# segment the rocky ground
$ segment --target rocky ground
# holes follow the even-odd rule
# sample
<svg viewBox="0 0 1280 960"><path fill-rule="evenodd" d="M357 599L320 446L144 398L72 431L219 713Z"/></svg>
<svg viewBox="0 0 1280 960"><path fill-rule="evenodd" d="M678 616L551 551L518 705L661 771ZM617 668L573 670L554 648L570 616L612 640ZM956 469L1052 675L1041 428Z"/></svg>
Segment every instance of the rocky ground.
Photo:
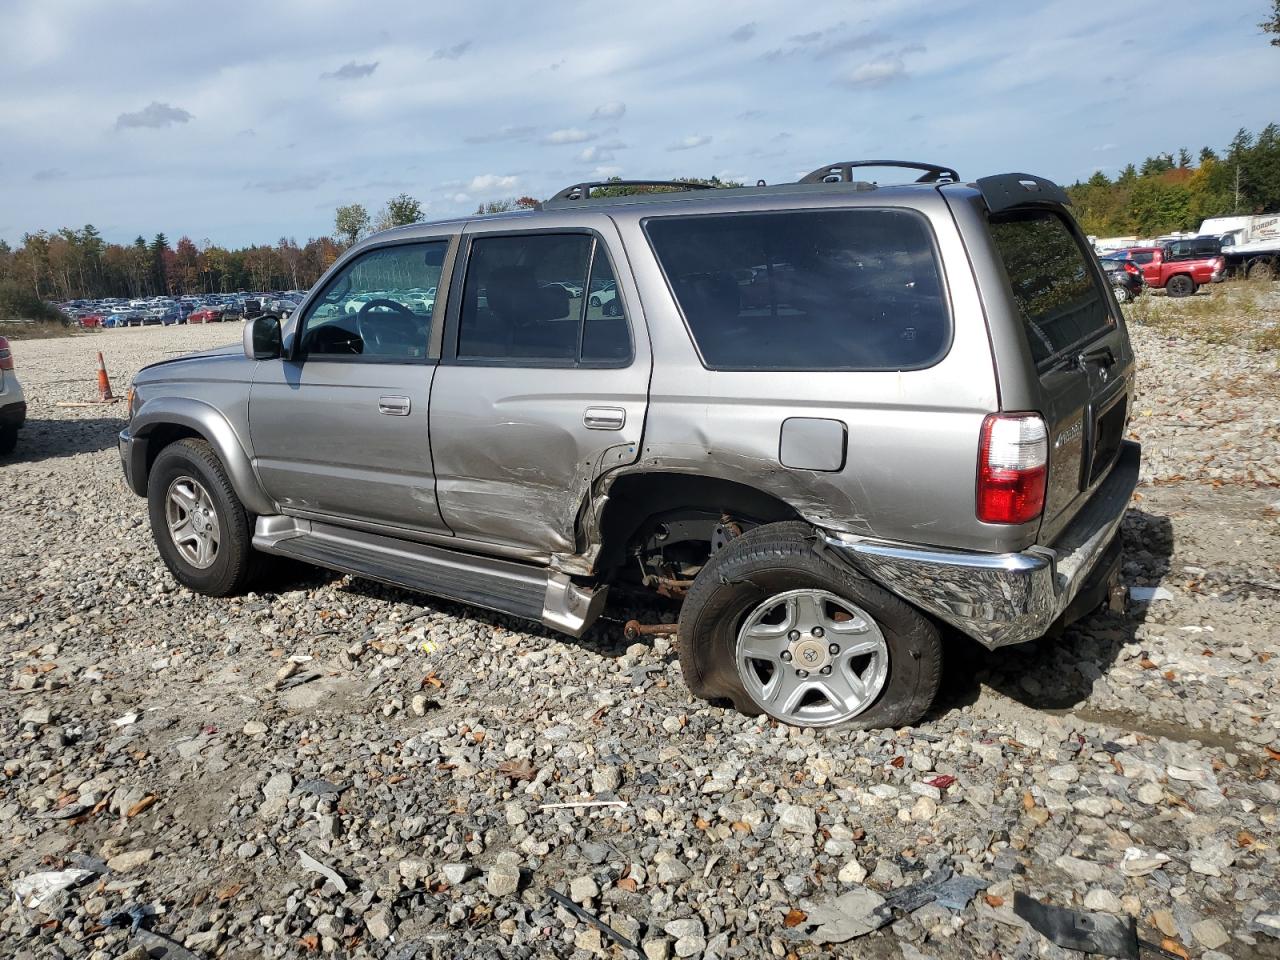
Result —
<svg viewBox="0 0 1280 960"><path fill-rule="evenodd" d="M1094 615L1055 640L993 654L953 639L943 695L933 715L914 729L853 734L785 729L690 698L667 640L629 646L616 609L580 643L513 620L314 570L280 572L268 591L233 600L207 600L177 587L155 555L142 502L123 489L114 442L122 407L56 407L92 395L95 350L104 350L119 393L144 362L238 338L239 326L110 331L13 347L32 407L17 453L0 462L0 654L5 661L0 722L0 882L11 891L0 917L0 955L42 957L274 957L636 957L550 897L559 892L652 957L1069 957L1012 913L1015 892L1058 906L1136 917L1140 936L1178 957L1280 956L1280 635L1280 408L1275 357L1133 329L1143 369L1133 432L1146 443L1145 479L1124 526L1128 582L1164 590L1126 615ZM51 871L76 884L51 892L37 888ZM841 944L820 941L878 927Z"/></svg>

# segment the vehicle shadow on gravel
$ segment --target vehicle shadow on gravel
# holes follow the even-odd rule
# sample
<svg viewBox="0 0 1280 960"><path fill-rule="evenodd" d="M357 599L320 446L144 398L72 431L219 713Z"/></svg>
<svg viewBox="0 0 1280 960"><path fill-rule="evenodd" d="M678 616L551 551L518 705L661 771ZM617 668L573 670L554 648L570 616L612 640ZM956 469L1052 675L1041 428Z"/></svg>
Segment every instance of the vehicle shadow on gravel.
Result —
<svg viewBox="0 0 1280 960"><path fill-rule="evenodd" d="M0 465L19 463L33 463L85 453L94 453L116 447L118 433L126 426L122 418L102 417L82 419L28 419L19 434L16 448L12 453L0 456Z"/></svg>
<svg viewBox="0 0 1280 960"><path fill-rule="evenodd" d="M931 715L935 717L977 701L984 686L1033 709L1067 710L1088 699L1096 683L1105 678L1124 646L1134 641L1137 629L1146 619L1149 607L1144 603L1131 603L1127 614L1093 613L1059 633L1027 644L990 651L954 630L947 637L948 653L941 690ZM1125 516L1122 529L1124 552L1122 581L1128 585L1160 583L1169 571L1173 546L1173 526L1169 517L1131 508Z"/></svg>

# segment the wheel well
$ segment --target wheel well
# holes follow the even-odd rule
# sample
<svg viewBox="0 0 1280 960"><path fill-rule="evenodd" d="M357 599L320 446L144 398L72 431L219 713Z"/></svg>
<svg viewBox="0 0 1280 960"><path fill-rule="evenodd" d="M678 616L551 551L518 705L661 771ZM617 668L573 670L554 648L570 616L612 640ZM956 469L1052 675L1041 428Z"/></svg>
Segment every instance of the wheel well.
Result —
<svg viewBox="0 0 1280 960"><path fill-rule="evenodd" d="M640 473L620 477L612 485L600 523L601 550L597 566L602 573L617 568L626 562L629 546L648 524L667 515L680 514L684 519L681 525L686 539L703 539L709 544L721 516L756 524L800 519L798 512L779 498L747 485L723 479L697 475Z"/></svg>
<svg viewBox="0 0 1280 960"><path fill-rule="evenodd" d="M166 447L182 439L189 438L208 440L203 435L193 428L181 424L161 423L153 427L145 436L147 442L146 455L146 475L149 476L152 467L160 452Z"/></svg>

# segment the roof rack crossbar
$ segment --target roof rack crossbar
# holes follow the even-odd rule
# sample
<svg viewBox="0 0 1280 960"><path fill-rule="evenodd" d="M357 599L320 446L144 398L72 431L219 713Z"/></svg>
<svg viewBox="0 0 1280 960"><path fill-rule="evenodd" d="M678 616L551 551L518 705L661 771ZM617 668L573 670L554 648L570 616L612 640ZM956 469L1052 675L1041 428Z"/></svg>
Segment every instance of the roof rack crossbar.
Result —
<svg viewBox="0 0 1280 960"><path fill-rule="evenodd" d="M868 167L899 167L923 171L923 175L917 178L916 183L959 182L959 176L953 168L921 162L893 160L861 160L840 162L826 165L811 172L797 182L802 183L853 182L853 169Z"/></svg>
<svg viewBox="0 0 1280 960"><path fill-rule="evenodd" d="M552 201L589 199L592 189L624 187L663 187L687 190L706 189L714 189L713 185L675 180L610 180L606 181L585 182L566 187L552 197Z"/></svg>

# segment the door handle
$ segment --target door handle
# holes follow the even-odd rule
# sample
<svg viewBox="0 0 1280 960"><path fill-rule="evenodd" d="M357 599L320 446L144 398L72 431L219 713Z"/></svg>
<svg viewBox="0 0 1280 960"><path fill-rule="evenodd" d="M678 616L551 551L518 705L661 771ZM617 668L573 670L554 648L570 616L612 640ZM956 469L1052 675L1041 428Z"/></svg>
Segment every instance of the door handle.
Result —
<svg viewBox="0 0 1280 960"><path fill-rule="evenodd" d="M378 409L380 414L392 416L408 416L411 409L411 402L409 398L404 396L381 396L378 402Z"/></svg>
<svg viewBox="0 0 1280 960"><path fill-rule="evenodd" d="M611 407L590 407L585 410L583 417L584 426L593 430L620 430L626 425L626 409Z"/></svg>

